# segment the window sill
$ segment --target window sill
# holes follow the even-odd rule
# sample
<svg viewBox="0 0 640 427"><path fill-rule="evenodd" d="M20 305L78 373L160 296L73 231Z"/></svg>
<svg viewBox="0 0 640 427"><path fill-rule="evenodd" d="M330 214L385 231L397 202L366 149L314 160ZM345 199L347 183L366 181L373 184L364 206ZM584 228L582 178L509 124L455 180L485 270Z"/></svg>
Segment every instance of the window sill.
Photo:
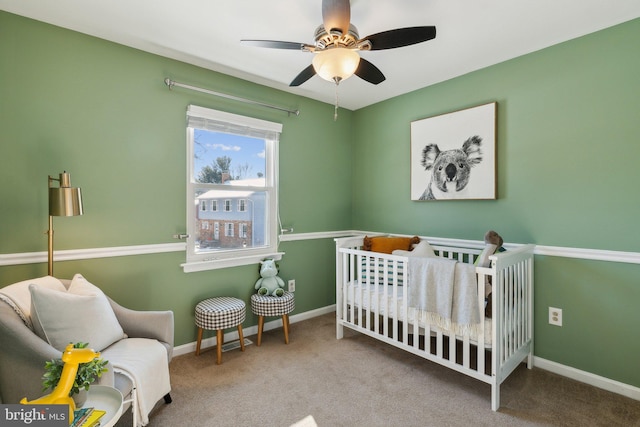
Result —
<svg viewBox="0 0 640 427"><path fill-rule="evenodd" d="M256 254L242 257L224 258L214 258L203 261L181 263L182 268L185 273L204 271L247 265L256 264L265 259L270 258L278 261L282 259L283 252L277 252L273 253Z"/></svg>

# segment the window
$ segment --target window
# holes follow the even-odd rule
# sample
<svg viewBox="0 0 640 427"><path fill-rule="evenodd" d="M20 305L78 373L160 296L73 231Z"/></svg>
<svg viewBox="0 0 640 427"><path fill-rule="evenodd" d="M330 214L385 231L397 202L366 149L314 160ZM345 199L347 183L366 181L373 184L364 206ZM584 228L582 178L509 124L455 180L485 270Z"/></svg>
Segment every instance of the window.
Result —
<svg viewBox="0 0 640 427"><path fill-rule="evenodd" d="M242 223L240 224L239 225L239 237L246 239L248 236L248 224ZM244 244L246 245L246 241Z"/></svg>
<svg viewBox="0 0 640 427"><path fill-rule="evenodd" d="M187 198L187 226L189 237L187 241L187 261L183 266L185 272L255 263L266 257L280 258L281 254L277 252L277 217L278 140L283 127L279 124L190 105L187 112L187 157L188 161Z"/></svg>

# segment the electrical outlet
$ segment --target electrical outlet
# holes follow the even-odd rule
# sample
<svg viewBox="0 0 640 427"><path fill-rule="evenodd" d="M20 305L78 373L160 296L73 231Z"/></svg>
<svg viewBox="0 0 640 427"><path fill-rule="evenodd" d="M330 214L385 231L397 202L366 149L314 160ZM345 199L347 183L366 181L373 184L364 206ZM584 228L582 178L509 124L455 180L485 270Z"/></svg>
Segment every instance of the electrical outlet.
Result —
<svg viewBox="0 0 640 427"><path fill-rule="evenodd" d="M562 326L562 309L553 307L549 307L549 324L558 326Z"/></svg>
<svg viewBox="0 0 640 427"><path fill-rule="evenodd" d="M295 292L295 279L292 279L288 280L288 291L291 292Z"/></svg>

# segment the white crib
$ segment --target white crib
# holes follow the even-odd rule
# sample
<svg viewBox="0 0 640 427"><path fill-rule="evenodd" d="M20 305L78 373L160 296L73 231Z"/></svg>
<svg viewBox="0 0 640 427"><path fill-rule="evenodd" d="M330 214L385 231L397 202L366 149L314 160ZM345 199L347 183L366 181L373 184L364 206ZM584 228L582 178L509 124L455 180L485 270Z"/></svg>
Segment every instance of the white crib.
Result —
<svg viewBox="0 0 640 427"><path fill-rule="evenodd" d="M343 338L344 326L482 381L491 385L491 408L495 411L500 407L500 385L520 363L526 360L528 369L532 368L533 348L533 245L525 245L490 256L491 267L476 267L478 309L483 319L476 329L456 334L430 322L428 317L407 304L407 257L386 254L361 250L364 236L336 239L336 297L337 339ZM438 256L472 264L482 251L477 247L457 247L431 243ZM492 318L485 317L485 277L492 277Z"/></svg>

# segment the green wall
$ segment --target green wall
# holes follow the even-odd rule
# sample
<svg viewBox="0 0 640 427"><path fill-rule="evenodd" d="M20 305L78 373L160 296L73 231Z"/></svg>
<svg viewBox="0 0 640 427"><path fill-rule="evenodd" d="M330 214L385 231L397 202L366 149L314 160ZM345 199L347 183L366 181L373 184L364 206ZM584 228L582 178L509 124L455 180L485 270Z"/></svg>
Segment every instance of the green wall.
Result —
<svg viewBox="0 0 640 427"><path fill-rule="evenodd" d="M637 224L640 217L640 202L638 196L640 145L640 58L637 44L640 37L640 18L634 21L521 57L365 108L354 112L354 223L354 229L480 240L488 229L496 229L508 242L621 251L639 252ZM640 387L638 327L640 323L640 265L537 256L535 274L535 354L540 357ZM497 163L498 199L493 201L458 201L410 202L410 122L424 118L494 101L498 102ZM563 308L564 327L548 326L548 306Z"/></svg>
<svg viewBox="0 0 640 427"><path fill-rule="evenodd" d="M0 11L0 182L0 254L47 251L47 176L70 171L73 185L82 187L85 215L72 218L54 218L56 250L173 243L172 234L186 231L186 141L185 118L187 105L193 104L283 123L283 132L280 143L280 214L283 225L301 233L351 229L351 111L342 110L338 122L333 121L333 106L222 75L221 74L17 16ZM258 274L258 265L184 274L180 268L186 254L179 252L55 263L55 276L68 278L78 271L124 306L137 309L173 309L176 320L176 346L194 341L193 307L205 297L221 295L236 296L248 301ZM280 264L282 278L296 278L296 313L334 304L334 247L332 239L282 243L279 249L287 253ZM302 111L299 117L178 88L170 90L164 85L164 77L210 89ZM46 275L45 263L0 267L0 287L16 281ZM250 314L245 326L258 323Z"/></svg>
<svg viewBox="0 0 640 427"><path fill-rule="evenodd" d="M298 233L355 229L480 240L487 229L494 228L509 242L639 252L635 221L640 211L636 187L640 180L639 159L640 63L636 42L640 35L640 19L352 112L343 110L335 123L331 106L87 36L0 12L0 234L0 254L46 251L46 176L68 170L74 185L82 186L86 214L78 218L55 218L56 249L96 248L173 242L171 235L185 230L185 108L190 103L284 123L280 149L280 205L282 224ZM536 356L639 387L640 373L635 366L640 354L636 330L640 322L639 265L544 256L536 256ZM409 195L409 128L411 121L492 101L498 101L498 200L490 201L411 202ZM56 276L69 277L80 271L121 304L136 309L172 309L176 316L176 346L194 341L193 306L203 298L222 294L248 299L257 276L257 265L186 274L179 268L185 254L177 252L56 263ZM334 303L334 251L332 239L282 242L281 277L296 279L296 314ZM169 91L163 83L165 76L202 87L301 110L298 117L179 89ZM0 286L46 274L45 263L0 267ZM547 306L563 308L564 326L560 328L547 324ZM257 323L251 315L244 326Z"/></svg>

